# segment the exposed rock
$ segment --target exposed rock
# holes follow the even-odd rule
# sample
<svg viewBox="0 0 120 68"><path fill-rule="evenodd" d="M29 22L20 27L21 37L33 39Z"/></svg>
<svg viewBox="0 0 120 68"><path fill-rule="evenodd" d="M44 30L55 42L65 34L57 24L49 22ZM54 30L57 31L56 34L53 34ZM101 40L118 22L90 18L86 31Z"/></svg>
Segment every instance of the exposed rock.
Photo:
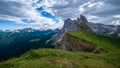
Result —
<svg viewBox="0 0 120 68"><path fill-rule="evenodd" d="M56 50L57 49L71 51L81 51L88 52L97 53L101 53L101 51L97 45L93 43L89 42L85 40L76 38L68 34L65 34L61 41L55 44L58 44L56 45L55 46Z"/></svg>
<svg viewBox="0 0 120 68"><path fill-rule="evenodd" d="M86 16L80 15L80 19L78 16L77 20L71 20L69 17L68 19L64 21L64 25L60 32L57 34L55 38L56 42L54 44L56 49L64 50L71 51L81 51L88 52L97 53L101 53L101 51L97 45L93 43L89 42L85 40L76 38L72 36L67 33L69 31L75 31L80 33L85 32L90 32L88 33L93 32L89 25L89 23L85 17Z"/></svg>
<svg viewBox="0 0 120 68"><path fill-rule="evenodd" d="M106 35L119 36L120 32L120 25L116 25L118 26L114 25L107 25L99 23L95 23L97 24L90 22L89 21L89 25L94 32L104 34Z"/></svg>
<svg viewBox="0 0 120 68"><path fill-rule="evenodd" d="M81 21L81 23L88 23L88 22L85 16L81 15L80 14L80 19L76 21Z"/></svg>
<svg viewBox="0 0 120 68"><path fill-rule="evenodd" d="M118 36L120 36L120 25L118 25L116 29L111 35Z"/></svg>
<svg viewBox="0 0 120 68"><path fill-rule="evenodd" d="M60 32L56 35L53 37L53 38L57 40L58 43L66 33L66 32L71 31L81 32L81 30L79 28L80 25L84 30L85 31L93 32L92 31L90 27L89 27L87 19L84 17L86 16L80 15L80 19L79 16L77 20L71 20L69 17L68 19L64 21L64 25Z"/></svg>

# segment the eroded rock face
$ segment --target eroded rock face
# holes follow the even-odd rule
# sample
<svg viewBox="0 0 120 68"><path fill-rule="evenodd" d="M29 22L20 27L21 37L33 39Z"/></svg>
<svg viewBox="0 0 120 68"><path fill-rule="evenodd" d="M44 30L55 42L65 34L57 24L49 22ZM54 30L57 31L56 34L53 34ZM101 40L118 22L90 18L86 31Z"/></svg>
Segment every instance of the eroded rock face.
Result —
<svg viewBox="0 0 120 68"><path fill-rule="evenodd" d="M68 34L65 34L63 37L63 38L60 42L56 43L55 48L57 49L71 51L81 51L88 52L97 53L101 53L101 51L96 44L89 42L85 40L76 38Z"/></svg>
<svg viewBox="0 0 120 68"><path fill-rule="evenodd" d="M76 38L67 33L69 31L75 31L81 33L84 31L87 32L92 32L91 28L89 26L87 19L86 20L85 16L81 15L77 20L71 20L69 17L68 19L64 21L64 25L60 32L57 34L55 38L56 42L54 44L56 49L64 50L71 51L82 51L87 52L100 53L101 51L96 44L89 42L85 40Z"/></svg>
<svg viewBox="0 0 120 68"><path fill-rule="evenodd" d="M71 20L69 17L68 19L64 21L64 25L60 32L52 38L54 38L54 39L58 40L58 41L62 39L62 38L68 31L72 31L81 32L81 29L80 31L79 26L81 26L85 27L84 31L85 30L92 32L92 31L89 27L88 22L85 16L81 15L80 14L80 18L79 16L77 20Z"/></svg>

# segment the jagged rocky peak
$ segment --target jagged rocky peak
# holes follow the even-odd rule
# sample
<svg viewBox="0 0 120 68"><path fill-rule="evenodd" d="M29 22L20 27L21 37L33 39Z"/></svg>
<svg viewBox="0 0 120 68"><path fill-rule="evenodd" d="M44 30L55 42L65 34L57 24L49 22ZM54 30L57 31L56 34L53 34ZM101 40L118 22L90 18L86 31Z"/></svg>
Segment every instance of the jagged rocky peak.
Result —
<svg viewBox="0 0 120 68"><path fill-rule="evenodd" d="M69 17L68 19L64 21L64 26L63 27L56 37L56 42L54 44L56 49L64 50L73 51L83 51L87 52L100 53L101 51L97 46L96 44L86 41L85 40L76 38L72 36L67 32L70 31L74 31L80 33L84 32L82 31L87 32L92 32L92 31L89 26L88 23L87 19L84 17L86 16L80 15L81 16L76 19L78 20L71 20Z"/></svg>
<svg viewBox="0 0 120 68"><path fill-rule="evenodd" d="M81 15L79 15L81 16L76 19L78 20L72 20L69 18L64 21L64 25L63 28L68 28L74 30L75 28L75 24L80 24L78 25L83 24L89 25L88 24L88 22L85 16Z"/></svg>
<svg viewBox="0 0 120 68"><path fill-rule="evenodd" d="M78 16L77 21L79 24L84 23L88 23L88 22L85 16L81 15L80 14L80 19Z"/></svg>
<svg viewBox="0 0 120 68"><path fill-rule="evenodd" d="M70 17L69 19L68 17L66 21L71 21Z"/></svg>
<svg viewBox="0 0 120 68"><path fill-rule="evenodd" d="M64 25L62 29L62 31L68 32L66 31L71 31L75 30L75 24L74 20L72 20L69 18L64 21Z"/></svg>
<svg viewBox="0 0 120 68"><path fill-rule="evenodd" d="M88 22L85 16L82 15L80 15L80 17L77 18L77 20L71 20L70 18L66 19L64 22L64 25L60 32L59 32L59 35L62 35L63 36L66 32L68 32L68 31L77 31L77 32L82 32L80 31L79 26L81 26L82 25L82 27L85 27L85 30L87 29L87 31L91 31L91 29L89 28ZM78 25L79 25L79 26Z"/></svg>
<svg viewBox="0 0 120 68"><path fill-rule="evenodd" d="M78 20L72 20L69 18L64 21L64 26L69 25L75 24L77 21L78 24L83 23L88 23L88 22L85 16L81 15L79 15L81 16L76 19Z"/></svg>
<svg viewBox="0 0 120 68"><path fill-rule="evenodd" d="M64 25L63 28L66 27L70 26L74 23L73 22L69 17L68 19L64 21Z"/></svg>
<svg viewBox="0 0 120 68"><path fill-rule="evenodd" d="M80 20L79 16L77 19L78 20Z"/></svg>
<svg viewBox="0 0 120 68"><path fill-rule="evenodd" d="M85 16L81 15L80 14L80 19L82 22L86 22L87 23L88 22Z"/></svg>

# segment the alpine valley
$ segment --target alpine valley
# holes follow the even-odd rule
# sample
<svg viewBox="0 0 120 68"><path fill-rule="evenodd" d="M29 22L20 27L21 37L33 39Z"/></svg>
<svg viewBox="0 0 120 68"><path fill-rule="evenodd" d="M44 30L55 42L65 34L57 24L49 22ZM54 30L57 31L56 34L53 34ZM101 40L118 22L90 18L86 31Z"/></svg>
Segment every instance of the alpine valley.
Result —
<svg viewBox="0 0 120 68"><path fill-rule="evenodd" d="M64 21L64 25L62 29L58 29L52 30L51 29L47 30L42 30L29 28L16 30L12 31L7 31L9 30L3 31L1 29L0 34L0 60L1 60L0 64L0 68L120 68L120 25L110 25L100 24L98 23L96 24L88 21L85 16L81 15L77 19L73 20L69 18Z"/></svg>

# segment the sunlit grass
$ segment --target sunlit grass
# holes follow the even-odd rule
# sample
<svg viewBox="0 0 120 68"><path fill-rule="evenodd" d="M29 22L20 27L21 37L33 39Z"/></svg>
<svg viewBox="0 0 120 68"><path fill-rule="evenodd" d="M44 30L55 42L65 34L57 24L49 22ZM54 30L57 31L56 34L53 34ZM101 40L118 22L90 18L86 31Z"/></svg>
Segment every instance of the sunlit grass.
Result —
<svg viewBox="0 0 120 68"><path fill-rule="evenodd" d="M99 54L95 54L83 52L70 52L58 50L50 49L40 49L36 50L32 50L26 53L22 56L19 58L14 58L7 61L3 62L0 63L0 68L11 68L9 67L16 68L49 68L47 67L52 68L77 68L75 67L80 68L118 68L120 63L120 56L119 58L120 54L118 53L113 53Z"/></svg>

